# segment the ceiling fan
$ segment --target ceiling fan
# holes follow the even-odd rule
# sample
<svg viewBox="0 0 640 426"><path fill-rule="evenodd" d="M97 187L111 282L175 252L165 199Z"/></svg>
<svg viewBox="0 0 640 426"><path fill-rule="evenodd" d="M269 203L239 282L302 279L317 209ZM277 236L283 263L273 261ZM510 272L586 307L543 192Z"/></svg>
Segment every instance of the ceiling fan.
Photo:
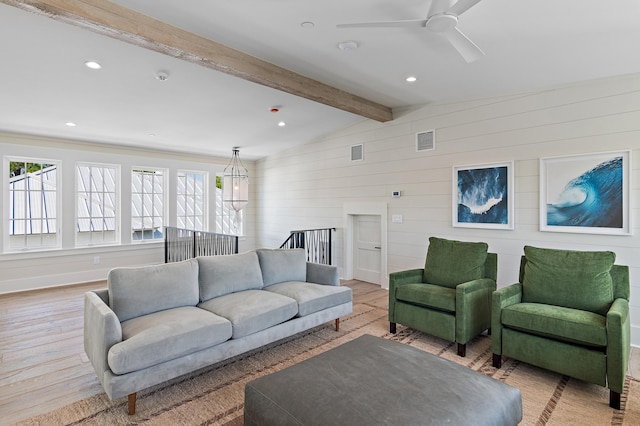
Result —
<svg viewBox="0 0 640 426"><path fill-rule="evenodd" d="M452 0L432 0L426 19L409 20L378 22L339 24L337 28L364 28L387 27L422 27L434 33L443 35L453 46L464 59L469 63L479 59L486 54L457 28L458 17L473 6L482 0L459 0L455 2Z"/></svg>

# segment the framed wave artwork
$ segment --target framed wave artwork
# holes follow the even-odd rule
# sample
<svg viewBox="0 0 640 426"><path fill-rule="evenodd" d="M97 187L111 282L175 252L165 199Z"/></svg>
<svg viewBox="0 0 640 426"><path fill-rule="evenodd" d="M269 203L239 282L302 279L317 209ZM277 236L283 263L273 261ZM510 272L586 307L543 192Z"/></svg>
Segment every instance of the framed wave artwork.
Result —
<svg viewBox="0 0 640 426"><path fill-rule="evenodd" d="M631 235L630 216L630 150L547 158L540 158L540 231L601 234L624 235Z"/></svg>
<svg viewBox="0 0 640 426"><path fill-rule="evenodd" d="M497 163L463 166L453 166L453 203L452 210L454 227L470 227L477 228L514 230L514 179L513 162L501 162Z"/></svg>

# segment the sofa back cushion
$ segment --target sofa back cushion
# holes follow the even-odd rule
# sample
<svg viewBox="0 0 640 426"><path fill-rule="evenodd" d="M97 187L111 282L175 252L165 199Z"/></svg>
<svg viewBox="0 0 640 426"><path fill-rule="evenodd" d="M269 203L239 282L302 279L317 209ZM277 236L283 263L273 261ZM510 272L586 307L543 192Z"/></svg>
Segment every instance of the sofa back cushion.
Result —
<svg viewBox="0 0 640 426"><path fill-rule="evenodd" d="M260 263L260 267L262 271L262 275L264 286L267 286L278 283L292 281L306 281L306 254L305 249L300 248L296 249L260 249L256 250Z"/></svg>
<svg viewBox="0 0 640 426"><path fill-rule="evenodd" d="M615 253L608 251L579 251L548 249L524 246L525 260L522 282L523 288L522 302L547 304L605 314L613 300L613 286L610 271L615 261Z"/></svg>
<svg viewBox="0 0 640 426"><path fill-rule="evenodd" d="M215 297L246 290L259 289L263 287L262 275L257 255L254 251L244 253L229 255L207 256L196 257L200 268L199 276L200 294L200 301L204 302Z"/></svg>
<svg viewBox="0 0 640 426"><path fill-rule="evenodd" d="M198 263L194 258L186 261L141 267L123 267L112 269L108 274L109 305L121 322L144 315L168 309L186 306L195 306L198 302Z"/></svg>
<svg viewBox="0 0 640 426"><path fill-rule="evenodd" d="M423 282L452 288L462 283L485 277L485 262L487 257L488 245L483 242L465 242L445 239L434 237L430 237L423 277Z"/></svg>

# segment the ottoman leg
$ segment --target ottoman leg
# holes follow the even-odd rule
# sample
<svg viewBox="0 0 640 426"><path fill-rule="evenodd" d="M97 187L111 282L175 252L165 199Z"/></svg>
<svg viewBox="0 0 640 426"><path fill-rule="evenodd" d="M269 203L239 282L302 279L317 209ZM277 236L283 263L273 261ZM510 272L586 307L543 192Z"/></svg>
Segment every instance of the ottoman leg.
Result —
<svg viewBox="0 0 640 426"><path fill-rule="evenodd" d="M467 356L466 355L466 344L457 343L457 352L458 356L463 357Z"/></svg>
<svg viewBox="0 0 640 426"><path fill-rule="evenodd" d="M395 334L396 334L396 323L392 322L390 322L390 333Z"/></svg>

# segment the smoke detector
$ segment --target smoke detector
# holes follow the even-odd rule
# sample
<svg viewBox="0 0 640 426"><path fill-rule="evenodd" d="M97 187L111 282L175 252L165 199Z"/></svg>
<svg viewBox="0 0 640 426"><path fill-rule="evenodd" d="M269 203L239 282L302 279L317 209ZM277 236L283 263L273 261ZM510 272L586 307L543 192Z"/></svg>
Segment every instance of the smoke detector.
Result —
<svg viewBox="0 0 640 426"><path fill-rule="evenodd" d="M166 81L169 77L169 76L168 72L164 71L158 71L155 76L157 80L162 81Z"/></svg>

